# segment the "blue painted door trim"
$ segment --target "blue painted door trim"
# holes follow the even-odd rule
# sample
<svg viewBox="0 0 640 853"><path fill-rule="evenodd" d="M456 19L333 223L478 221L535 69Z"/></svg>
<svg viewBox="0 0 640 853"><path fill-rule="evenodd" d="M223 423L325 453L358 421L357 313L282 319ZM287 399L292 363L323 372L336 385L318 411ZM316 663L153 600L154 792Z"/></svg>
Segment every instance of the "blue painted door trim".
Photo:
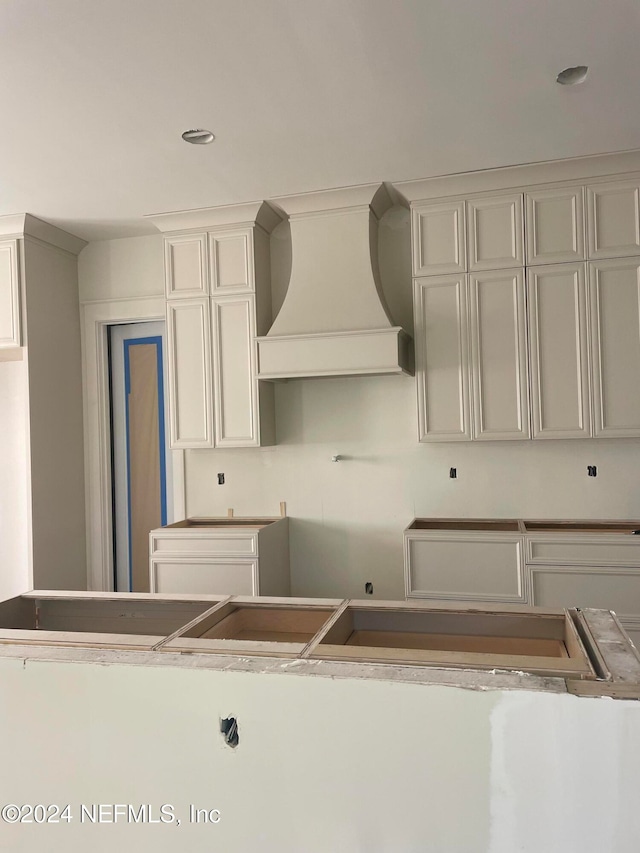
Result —
<svg viewBox="0 0 640 853"><path fill-rule="evenodd" d="M159 450L160 490L161 508L161 523L163 527L167 522L165 437L164 398L162 339L159 335L141 338L129 339L124 340L125 405L127 484L127 510L129 569L129 590L132 590L132 544L131 513L131 470L130 466L129 413L129 398L131 386L130 378L130 350L131 346L155 344L156 348L158 407Z"/></svg>

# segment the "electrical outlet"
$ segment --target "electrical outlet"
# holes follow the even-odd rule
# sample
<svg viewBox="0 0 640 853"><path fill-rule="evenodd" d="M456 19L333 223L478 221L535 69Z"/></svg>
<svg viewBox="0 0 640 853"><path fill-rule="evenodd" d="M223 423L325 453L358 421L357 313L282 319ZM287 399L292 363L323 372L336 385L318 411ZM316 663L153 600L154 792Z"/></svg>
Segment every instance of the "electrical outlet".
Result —
<svg viewBox="0 0 640 853"><path fill-rule="evenodd" d="M457 479L457 470L455 467L451 467L449 473L449 477L453 479Z"/></svg>
<svg viewBox="0 0 640 853"><path fill-rule="evenodd" d="M368 596L373 594L373 586L372 582L366 582L365 585L365 592Z"/></svg>
<svg viewBox="0 0 640 853"><path fill-rule="evenodd" d="M225 482L225 474L223 473L218 473L217 476L218 485L223 485Z"/></svg>

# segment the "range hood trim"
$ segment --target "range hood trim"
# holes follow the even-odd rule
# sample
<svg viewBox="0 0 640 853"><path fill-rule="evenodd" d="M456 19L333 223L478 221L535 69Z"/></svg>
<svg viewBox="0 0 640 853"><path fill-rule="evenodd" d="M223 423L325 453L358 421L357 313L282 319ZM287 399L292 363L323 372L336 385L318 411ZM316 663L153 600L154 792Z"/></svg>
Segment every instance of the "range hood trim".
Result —
<svg viewBox="0 0 640 853"><path fill-rule="evenodd" d="M391 319L380 280L377 250L378 222L386 211L396 204L408 205L390 184L378 183L273 199L273 204L290 218L292 245L292 264L290 281L282 306L268 334L257 339L259 379L277 379L413 373L410 336Z"/></svg>

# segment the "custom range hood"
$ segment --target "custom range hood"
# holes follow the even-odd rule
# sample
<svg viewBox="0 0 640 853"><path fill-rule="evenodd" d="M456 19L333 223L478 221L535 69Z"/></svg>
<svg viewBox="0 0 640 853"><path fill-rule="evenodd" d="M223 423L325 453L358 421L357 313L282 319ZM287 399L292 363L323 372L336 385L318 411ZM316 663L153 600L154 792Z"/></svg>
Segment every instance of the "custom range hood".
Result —
<svg viewBox="0 0 640 853"><path fill-rule="evenodd" d="M291 231L292 255L291 277L283 304L268 334L258 338L259 379L283 379L328 376L411 373L410 337L401 327L394 325L386 306L380 283L377 246L378 222L387 209L403 200L390 185L371 184L349 188L279 198L270 200L288 215Z"/></svg>

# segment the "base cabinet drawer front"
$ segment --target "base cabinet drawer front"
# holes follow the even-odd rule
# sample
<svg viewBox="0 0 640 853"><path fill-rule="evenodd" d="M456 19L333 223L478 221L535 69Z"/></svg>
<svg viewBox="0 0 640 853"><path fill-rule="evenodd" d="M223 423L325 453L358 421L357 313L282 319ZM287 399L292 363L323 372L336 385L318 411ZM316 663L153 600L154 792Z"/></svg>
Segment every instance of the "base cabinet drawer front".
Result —
<svg viewBox="0 0 640 853"><path fill-rule="evenodd" d="M527 566L533 598L532 605L547 607L571 607L611 609L620 617L640 614L640 568L635 569L615 567L591 567L552 566Z"/></svg>
<svg viewBox="0 0 640 853"><path fill-rule="evenodd" d="M498 537L409 537L405 541L405 571L406 593L408 598L428 598L452 600L468 600L527 603L526 589L523 583L523 542L521 537L502 538Z"/></svg>
<svg viewBox="0 0 640 853"><path fill-rule="evenodd" d="M259 595L257 561L190 561L151 560L151 591L157 593L172 593L230 595Z"/></svg>
<svg viewBox="0 0 640 853"><path fill-rule="evenodd" d="M578 538L527 537L527 563L538 564L611 566L623 566L640 567L640 536L616 536L614 541L609 538L599 537L589 540Z"/></svg>
<svg viewBox="0 0 640 853"><path fill-rule="evenodd" d="M201 536L191 533L180 536L152 536L151 543L151 555L158 554L173 554L211 556L256 556L258 551L257 535L247 535L229 534Z"/></svg>

